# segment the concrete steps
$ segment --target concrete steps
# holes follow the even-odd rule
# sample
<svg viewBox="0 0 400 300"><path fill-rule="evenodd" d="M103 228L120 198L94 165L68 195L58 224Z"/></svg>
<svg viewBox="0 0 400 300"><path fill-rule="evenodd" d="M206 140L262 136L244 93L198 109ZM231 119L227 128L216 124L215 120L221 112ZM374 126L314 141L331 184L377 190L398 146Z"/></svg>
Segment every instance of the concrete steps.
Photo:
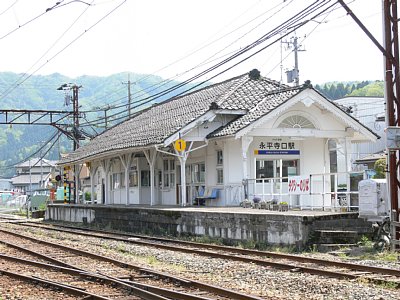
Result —
<svg viewBox="0 0 400 300"><path fill-rule="evenodd" d="M314 236L319 242L320 243L335 244L340 243L357 243L359 236L357 231L343 230L315 230L314 232Z"/></svg>
<svg viewBox="0 0 400 300"><path fill-rule="evenodd" d="M353 230L315 230L312 237L311 242L314 249L320 252L329 252L334 251L345 248L352 248L357 246L357 243L360 237L358 232Z"/></svg>
<svg viewBox="0 0 400 300"><path fill-rule="evenodd" d="M321 252L324 253L332 253L336 251L338 251L349 248L354 248L359 246L356 244L314 244L313 246L315 251Z"/></svg>

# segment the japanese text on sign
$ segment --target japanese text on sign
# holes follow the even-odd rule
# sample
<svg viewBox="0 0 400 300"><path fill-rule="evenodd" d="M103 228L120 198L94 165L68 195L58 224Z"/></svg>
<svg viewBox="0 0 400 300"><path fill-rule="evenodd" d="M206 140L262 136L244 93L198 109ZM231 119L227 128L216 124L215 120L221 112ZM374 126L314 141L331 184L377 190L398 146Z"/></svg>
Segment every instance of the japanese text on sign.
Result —
<svg viewBox="0 0 400 300"><path fill-rule="evenodd" d="M284 149L282 150L289 149L295 149L295 145L294 142L269 142L263 143L265 142L260 142L259 147L259 149L269 149L269 150L273 149L277 150Z"/></svg>
<svg viewBox="0 0 400 300"><path fill-rule="evenodd" d="M309 194L310 192L311 187L310 180L309 176L290 176L288 179L288 193L293 195L304 194Z"/></svg>

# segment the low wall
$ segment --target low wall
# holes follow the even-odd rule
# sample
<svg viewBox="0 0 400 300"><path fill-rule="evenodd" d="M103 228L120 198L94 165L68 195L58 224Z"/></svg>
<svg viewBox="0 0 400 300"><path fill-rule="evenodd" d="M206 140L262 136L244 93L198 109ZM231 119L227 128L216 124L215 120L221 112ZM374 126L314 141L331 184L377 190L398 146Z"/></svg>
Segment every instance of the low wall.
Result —
<svg viewBox="0 0 400 300"><path fill-rule="evenodd" d="M49 221L58 221L80 223L86 223L93 227L105 229L111 229L137 233L164 235L202 235L234 241L249 241L261 242L271 245L280 245L295 246L300 249L304 247L313 231L318 227L318 223L324 224L327 220L334 227L339 227L344 222L351 224L357 218L357 214L336 214L320 216L300 215L281 213L270 214L260 213L255 210L248 211L238 209L231 211L200 210L187 208L161 208L94 205L63 205L53 204L48 206L45 217Z"/></svg>

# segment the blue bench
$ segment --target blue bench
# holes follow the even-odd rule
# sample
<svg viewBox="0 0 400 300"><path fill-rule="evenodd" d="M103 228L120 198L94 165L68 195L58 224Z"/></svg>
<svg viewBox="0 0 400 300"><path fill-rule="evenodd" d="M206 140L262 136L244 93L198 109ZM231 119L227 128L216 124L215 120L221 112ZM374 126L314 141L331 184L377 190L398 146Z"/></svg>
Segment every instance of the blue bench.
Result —
<svg viewBox="0 0 400 300"><path fill-rule="evenodd" d="M208 199L212 200L218 198L218 190L217 188L213 188L211 191L211 194L209 191L211 190L205 189L207 190L202 189L200 190L199 188L199 194L198 196L194 198L194 205L200 205L205 206L205 201Z"/></svg>

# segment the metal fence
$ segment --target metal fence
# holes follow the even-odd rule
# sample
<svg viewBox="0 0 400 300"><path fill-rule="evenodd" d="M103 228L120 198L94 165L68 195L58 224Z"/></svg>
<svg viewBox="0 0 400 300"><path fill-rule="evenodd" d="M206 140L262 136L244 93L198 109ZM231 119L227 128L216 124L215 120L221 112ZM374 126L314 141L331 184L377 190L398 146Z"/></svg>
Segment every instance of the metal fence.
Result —
<svg viewBox="0 0 400 300"><path fill-rule="evenodd" d="M309 175L309 189L307 194L297 194L289 192L289 177L261 178L244 180L245 194L249 200L256 198L269 202L278 203L284 203L289 205L289 208L306 209L328 209L340 211L345 211L358 210L358 182L366 178L365 172L337 172L335 173L329 173L313 174Z"/></svg>
<svg viewBox="0 0 400 300"><path fill-rule="evenodd" d="M9 192L11 193L1 193L0 196L0 206L1 208L12 209L20 209L25 208L27 200L27 196L26 195L22 195L16 194Z"/></svg>

